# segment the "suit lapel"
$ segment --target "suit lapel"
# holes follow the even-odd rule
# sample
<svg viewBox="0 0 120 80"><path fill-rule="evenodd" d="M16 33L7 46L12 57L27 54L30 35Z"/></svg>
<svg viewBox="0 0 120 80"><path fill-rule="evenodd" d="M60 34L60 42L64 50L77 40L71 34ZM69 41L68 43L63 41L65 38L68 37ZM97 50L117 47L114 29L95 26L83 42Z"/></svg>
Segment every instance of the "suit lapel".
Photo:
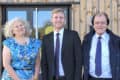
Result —
<svg viewBox="0 0 120 80"><path fill-rule="evenodd" d="M86 46L87 44L86 49L86 55L85 53L86 58L84 59L88 59L87 62L84 62L88 64L86 65L89 65L90 55L90 51L92 40L93 34L91 35L90 33L90 35L87 41L86 42ZM88 68L89 68L89 67L88 66Z"/></svg>
<svg viewBox="0 0 120 80"><path fill-rule="evenodd" d="M91 31L87 37L87 39L86 37L84 42L86 43L84 43L85 47L84 46L85 50L85 55L84 53L85 57L84 55L85 59L84 57L84 62L86 66L85 68L88 69L87 71L89 71L89 67L90 54L90 50L92 42L92 38L94 34L94 31ZM88 73L89 72L87 72L87 73Z"/></svg>
<svg viewBox="0 0 120 80"><path fill-rule="evenodd" d="M49 37L49 44L48 42L49 46L49 60L51 64L52 70L52 72L53 70L52 75L54 75L54 36L53 32L52 32Z"/></svg>
<svg viewBox="0 0 120 80"><path fill-rule="evenodd" d="M51 33L50 36L49 40L50 42L49 41L50 47L50 54L53 59L54 57L54 40L53 33Z"/></svg>
<svg viewBox="0 0 120 80"><path fill-rule="evenodd" d="M110 59L110 63L112 71L115 70L112 68L115 68L111 66L114 66L115 62L114 58L115 59L116 59L115 56L117 53L116 51L118 51L113 48L115 48L114 44L115 46L115 42L114 41L116 40L112 40L115 38L112 38L112 35L110 35L109 48L110 53L109 51Z"/></svg>

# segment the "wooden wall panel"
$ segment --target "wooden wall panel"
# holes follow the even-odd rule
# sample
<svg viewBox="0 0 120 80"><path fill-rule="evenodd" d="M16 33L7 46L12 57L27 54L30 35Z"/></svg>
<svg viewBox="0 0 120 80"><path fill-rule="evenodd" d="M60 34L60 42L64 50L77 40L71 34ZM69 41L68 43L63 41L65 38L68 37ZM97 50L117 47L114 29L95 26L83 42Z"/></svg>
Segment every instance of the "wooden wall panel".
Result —
<svg viewBox="0 0 120 80"><path fill-rule="evenodd" d="M116 0L112 0L112 31L117 34L118 30L117 21L118 17L117 8L117 4Z"/></svg>
<svg viewBox="0 0 120 80"><path fill-rule="evenodd" d="M73 20L73 24L72 28L78 32L80 35L80 14L79 16L80 12L79 5L72 5L72 10L73 14L72 12L73 16L72 18Z"/></svg>
<svg viewBox="0 0 120 80"><path fill-rule="evenodd" d="M75 14L74 5L72 5L71 12L71 19L72 25L71 29L74 30L75 30L75 24L74 26L75 21L74 23L74 18Z"/></svg>
<svg viewBox="0 0 120 80"><path fill-rule="evenodd" d="M38 0L32 0L33 4L35 2L41 2Z"/></svg>
<svg viewBox="0 0 120 80"><path fill-rule="evenodd" d="M105 10L105 0L99 0L99 11L102 12Z"/></svg>
<svg viewBox="0 0 120 80"><path fill-rule="evenodd" d="M92 3L93 7L93 13L96 13L97 12L99 7L98 8L99 5L97 0L92 0L93 5Z"/></svg>
<svg viewBox="0 0 120 80"><path fill-rule="evenodd" d="M92 26L91 21L93 13L93 1L91 0L87 0L87 3L86 8L87 6L86 11L87 9L86 14L86 32L89 32L90 28L91 24Z"/></svg>
<svg viewBox="0 0 120 80"><path fill-rule="evenodd" d="M120 37L120 5L118 8L118 34Z"/></svg>
<svg viewBox="0 0 120 80"><path fill-rule="evenodd" d="M18 0L12 0L14 1L10 1L13 2L18 3L20 1Z"/></svg>
<svg viewBox="0 0 120 80"><path fill-rule="evenodd" d="M111 8L110 10L111 5L110 7L111 0L105 0L105 11L108 15L109 18L111 18ZM112 26L111 25L111 19L110 21L110 25L108 27L110 30Z"/></svg>
<svg viewBox="0 0 120 80"><path fill-rule="evenodd" d="M46 3L51 2L56 2L56 0L47 0L45 1ZM44 1L45 0L43 0L43 1Z"/></svg>
<svg viewBox="0 0 120 80"><path fill-rule="evenodd" d="M119 12L120 14L120 9L118 9L118 6L120 6L120 0L81 0L80 9L80 29L81 33L80 31L81 34L79 34L83 37L89 30L89 27L88 27L90 24L91 19L94 13L96 13L98 11L102 12L106 12L107 13L109 18L110 18L110 25L107 27L110 29L116 34L119 35L120 33L120 27L119 29L120 24L120 20L118 20L120 15Z"/></svg>
<svg viewBox="0 0 120 80"><path fill-rule="evenodd" d="M80 13L81 11L80 18L80 33L81 35L80 34L82 40L83 38L86 33L86 4L87 6L86 2L88 1L84 0L80 0L82 1L79 3L81 3L80 8Z"/></svg>
<svg viewBox="0 0 120 80"><path fill-rule="evenodd" d="M120 0L118 0L118 5L120 5Z"/></svg>
<svg viewBox="0 0 120 80"><path fill-rule="evenodd" d="M25 0L25 2L32 2L32 0Z"/></svg>

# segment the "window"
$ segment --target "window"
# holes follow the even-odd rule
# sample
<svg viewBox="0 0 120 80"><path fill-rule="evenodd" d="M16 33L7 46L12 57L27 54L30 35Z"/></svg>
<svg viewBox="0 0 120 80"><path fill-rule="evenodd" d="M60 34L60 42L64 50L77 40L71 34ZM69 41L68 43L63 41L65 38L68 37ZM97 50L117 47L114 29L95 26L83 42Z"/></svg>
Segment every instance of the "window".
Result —
<svg viewBox="0 0 120 80"><path fill-rule="evenodd" d="M43 35L47 34L53 30L50 19L51 19L51 12L53 8L60 7L64 9L65 11L66 17L67 15L66 19L67 17L66 21L67 19L66 23L67 21L66 26L66 28L69 29L68 25L69 26L71 26L67 23L70 22L69 19L69 7L67 6L68 7L64 6L34 6L30 5L32 6L21 6L23 7L17 6L7 6L3 12L5 12L5 18L3 23L5 23L7 21L13 19L11 18L19 17L26 20L30 22L32 30L32 36L36 38L42 39Z"/></svg>

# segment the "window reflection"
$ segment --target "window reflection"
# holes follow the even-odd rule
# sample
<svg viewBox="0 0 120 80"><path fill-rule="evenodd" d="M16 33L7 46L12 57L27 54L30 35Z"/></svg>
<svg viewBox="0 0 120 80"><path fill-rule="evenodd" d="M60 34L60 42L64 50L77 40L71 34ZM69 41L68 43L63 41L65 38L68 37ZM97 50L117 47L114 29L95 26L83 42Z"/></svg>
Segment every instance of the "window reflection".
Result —
<svg viewBox="0 0 120 80"><path fill-rule="evenodd" d="M10 20L16 17L18 17L26 20L27 16L27 15L26 11L8 11L7 15L7 17L8 15L7 20Z"/></svg>
<svg viewBox="0 0 120 80"><path fill-rule="evenodd" d="M52 25L50 21L51 18L51 10L39 10L37 11L37 17L36 17L36 11L33 12L33 27L35 29L36 26L36 21L37 21L38 33L39 34L39 38L42 39L43 35L44 35L52 31ZM48 29L47 27L49 27ZM47 28L47 29L46 28ZM35 31L35 30L34 31Z"/></svg>

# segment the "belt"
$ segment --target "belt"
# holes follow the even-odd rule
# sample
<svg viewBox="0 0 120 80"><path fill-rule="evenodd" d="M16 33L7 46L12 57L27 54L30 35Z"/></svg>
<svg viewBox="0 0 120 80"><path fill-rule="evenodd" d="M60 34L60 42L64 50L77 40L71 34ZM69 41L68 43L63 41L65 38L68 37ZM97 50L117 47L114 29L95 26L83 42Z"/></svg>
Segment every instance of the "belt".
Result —
<svg viewBox="0 0 120 80"><path fill-rule="evenodd" d="M14 68L14 70L32 70L32 68Z"/></svg>
<svg viewBox="0 0 120 80"><path fill-rule="evenodd" d="M89 75L89 80L112 80L112 78L96 78Z"/></svg>

